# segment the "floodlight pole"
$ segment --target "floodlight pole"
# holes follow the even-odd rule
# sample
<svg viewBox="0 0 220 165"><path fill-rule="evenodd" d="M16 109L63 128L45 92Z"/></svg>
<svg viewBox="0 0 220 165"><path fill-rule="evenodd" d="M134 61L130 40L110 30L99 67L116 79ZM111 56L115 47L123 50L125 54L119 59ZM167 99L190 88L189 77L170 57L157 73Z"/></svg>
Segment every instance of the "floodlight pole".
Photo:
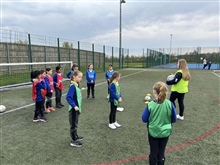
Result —
<svg viewBox="0 0 220 165"><path fill-rule="evenodd" d="M121 26L122 14L122 8L121 7L122 3L126 3L126 1L124 0L120 0L120 18L119 33L119 69L121 69L121 61L122 47L122 41L121 30L122 24Z"/></svg>
<svg viewBox="0 0 220 165"><path fill-rule="evenodd" d="M169 52L170 56L169 58L169 62L170 64L171 53L172 41L172 35L174 34L170 34L170 54Z"/></svg>

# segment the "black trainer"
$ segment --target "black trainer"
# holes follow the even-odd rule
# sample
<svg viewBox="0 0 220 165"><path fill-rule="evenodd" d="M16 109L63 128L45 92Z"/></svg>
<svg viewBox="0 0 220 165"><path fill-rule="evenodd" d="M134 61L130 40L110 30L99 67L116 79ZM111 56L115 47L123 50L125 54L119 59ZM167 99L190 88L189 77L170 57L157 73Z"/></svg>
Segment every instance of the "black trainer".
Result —
<svg viewBox="0 0 220 165"><path fill-rule="evenodd" d="M76 141L82 141L83 139L83 137L81 136L77 136L76 139Z"/></svg>
<svg viewBox="0 0 220 165"><path fill-rule="evenodd" d="M41 121L40 118L41 117L37 117L33 119L33 122L36 122Z"/></svg>
<svg viewBox="0 0 220 165"><path fill-rule="evenodd" d="M82 147L84 145L79 141L71 141L70 146L75 147Z"/></svg>
<svg viewBox="0 0 220 165"><path fill-rule="evenodd" d="M58 104L57 106L56 104L56 108L62 108L62 106Z"/></svg>
<svg viewBox="0 0 220 165"><path fill-rule="evenodd" d="M62 103L58 104L62 107L64 107L64 105Z"/></svg>
<svg viewBox="0 0 220 165"><path fill-rule="evenodd" d="M44 117L42 117L41 116L40 121L45 122L49 121Z"/></svg>

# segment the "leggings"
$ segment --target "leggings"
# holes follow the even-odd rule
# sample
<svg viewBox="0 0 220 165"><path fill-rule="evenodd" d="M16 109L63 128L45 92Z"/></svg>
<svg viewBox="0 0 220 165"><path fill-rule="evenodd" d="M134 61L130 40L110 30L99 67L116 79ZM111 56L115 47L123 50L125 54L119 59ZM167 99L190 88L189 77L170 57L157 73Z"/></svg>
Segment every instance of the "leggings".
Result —
<svg viewBox="0 0 220 165"><path fill-rule="evenodd" d="M175 101L177 99L178 99L179 109L179 115L182 116L183 116L184 110L184 97L185 93L172 92L170 96L170 100L174 105L176 108Z"/></svg>
<svg viewBox="0 0 220 165"><path fill-rule="evenodd" d="M114 105L114 102L110 102L110 109L109 120L109 124L111 124L115 122L116 122L116 114L117 106Z"/></svg>
<svg viewBox="0 0 220 165"><path fill-rule="evenodd" d="M165 158L165 154L164 156L166 146L168 141L169 137L161 138L156 138L152 137L149 133L148 135L148 138L150 146L150 150L149 163L151 165L155 165L164 164Z"/></svg>
<svg viewBox="0 0 220 165"><path fill-rule="evenodd" d="M90 83L92 84L87 83L87 96L90 96L90 87L92 91L92 96L94 96L94 89L95 83Z"/></svg>

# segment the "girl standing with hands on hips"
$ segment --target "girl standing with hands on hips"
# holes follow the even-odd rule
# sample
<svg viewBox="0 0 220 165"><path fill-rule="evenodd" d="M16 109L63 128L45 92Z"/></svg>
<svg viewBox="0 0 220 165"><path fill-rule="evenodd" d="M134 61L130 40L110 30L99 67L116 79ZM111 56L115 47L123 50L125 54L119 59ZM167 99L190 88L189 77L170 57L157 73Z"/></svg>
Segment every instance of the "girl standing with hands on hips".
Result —
<svg viewBox="0 0 220 165"><path fill-rule="evenodd" d="M82 99L80 87L79 89L78 84L81 82L83 74L79 71L75 71L70 75L71 83L68 92L66 96L66 99L69 105L69 115L70 131L70 135L72 140L70 144L70 146L77 147L81 147L83 144L81 142L83 139L83 137L79 136L77 132L77 131L79 116L81 112Z"/></svg>
<svg viewBox="0 0 220 165"><path fill-rule="evenodd" d="M167 99L166 98L168 90L167 86L165 83L161 82L157 82L153 87L153 93L155 97L155 100L148 103L142 115L142 120L143 122L147 122L148 134L148 140L150 145L150 149L149 164L152 165L164 165L165 161L165 154L164 156L166 146L170 135L172 130L172 123L176 122L176 110L172 102Z"/></svg>
<svg viewBox="0 0 220 165"><path fill-rule="evenodd" d="M187 66L187 63L185 59L179 59L178 62L177 66L178 68L177 72L175 73L175 77L174 79L170 81L166 81L166 82L168 85L172 85L171 90L170 100L174 105L176 108L175 101L177 99L178 99L179 107L179 114L177 115L177 119L182 120L184 120L184 114L183 116L184 110L184 97L186 92L187 94L188 90L188 84L190 79L190 75L189 70Z"/></svg>
<svg viewBox="0 0 220 165"><path fill-rule="evenodd" d="M110 78L110 88L109 86L110 95L109 99L110 105L109 124L109 128L114 129L118 128L116 127L121 127L121 126L116 120L116 111L120 101L121 103L122 101L122 95L121 95L119 83L118 83L120 79L120 73L116 71L115 71L111 77Z"/></svg>

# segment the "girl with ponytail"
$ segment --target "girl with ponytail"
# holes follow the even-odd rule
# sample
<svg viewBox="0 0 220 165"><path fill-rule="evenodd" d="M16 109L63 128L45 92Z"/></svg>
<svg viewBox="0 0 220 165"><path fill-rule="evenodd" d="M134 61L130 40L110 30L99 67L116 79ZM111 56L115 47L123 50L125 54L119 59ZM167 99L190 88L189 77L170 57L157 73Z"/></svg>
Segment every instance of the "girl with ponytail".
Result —
<svg viewBox="0 0 220 165"><path fill-rule="evenodd" d="M170 100L166 99L168 91L167 85L165 83L161 82L157 82L153 87L153 93L155 97L155 100L148 103L142 115L142 121L146 123L147 123L148 133L148 140L150 145L150 149L149 164L152 165L164 165L165 161L165 154L164 156L166 146L168 141L168 139L172 131L172 123L176 122L176 110L173 104Z"/></svg>

